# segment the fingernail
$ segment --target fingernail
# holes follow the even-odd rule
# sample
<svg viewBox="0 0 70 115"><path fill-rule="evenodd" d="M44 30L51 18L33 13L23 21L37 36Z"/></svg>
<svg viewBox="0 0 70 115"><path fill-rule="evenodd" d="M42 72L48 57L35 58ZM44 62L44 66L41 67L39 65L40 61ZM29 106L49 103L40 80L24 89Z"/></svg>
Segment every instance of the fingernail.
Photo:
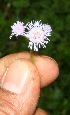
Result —
<svg viewBox="0 0 70 115"><path fill-rule="evenodd" d="M17 60L9 66L6 70L2 78L1 83L2 88L4 88L4 89L17 94L21 93L23 89L23 86L24 88L28 81L28 68L27 64L23 61L19 60Z"/></svg>

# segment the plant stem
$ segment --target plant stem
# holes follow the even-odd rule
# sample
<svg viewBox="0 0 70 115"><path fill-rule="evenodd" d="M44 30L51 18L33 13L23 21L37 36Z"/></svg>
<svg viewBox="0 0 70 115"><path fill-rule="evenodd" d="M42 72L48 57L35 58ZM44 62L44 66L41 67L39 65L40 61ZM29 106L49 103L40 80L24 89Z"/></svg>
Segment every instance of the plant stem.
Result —
<svg viewBox="0 0 70 115"><path fill-rule="evenodd" d="M30 59L32 63L34 63L34 59L33 56L34 58L33 52L34 51L30 51Z"/></svg>

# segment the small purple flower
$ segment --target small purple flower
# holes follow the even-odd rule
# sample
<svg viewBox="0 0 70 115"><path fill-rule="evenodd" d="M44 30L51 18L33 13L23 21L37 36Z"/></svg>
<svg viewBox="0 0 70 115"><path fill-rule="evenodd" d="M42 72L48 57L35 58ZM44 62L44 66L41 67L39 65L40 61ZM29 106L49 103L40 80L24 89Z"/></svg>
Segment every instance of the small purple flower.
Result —
<svg viewBox="0 0 70 115"><path fill-rule="evenodd" d="M12 30L12 33L9 38L11 39L14 34L17 38L18 35L20 35L24 36L25 32L25 27L23 22L17 21L17 22L12 25L14 26L11 26Z"/></svg>
<svg viewBox="0 0 70 115"><path fill-rule="evenodd" d="M28 47L32 50L33 47L34 51L38 51L38 46L40 49L41 45L43 48L46 48L46 43L47 45L48 41L51 41L46 37L51 36L51 32L52 30L50 25L46 24L42 24L41 21L31 21L30 23L29 21L26 25L27 30L28 30L27 34L24 35L29 39L29 46Z"/></svg>

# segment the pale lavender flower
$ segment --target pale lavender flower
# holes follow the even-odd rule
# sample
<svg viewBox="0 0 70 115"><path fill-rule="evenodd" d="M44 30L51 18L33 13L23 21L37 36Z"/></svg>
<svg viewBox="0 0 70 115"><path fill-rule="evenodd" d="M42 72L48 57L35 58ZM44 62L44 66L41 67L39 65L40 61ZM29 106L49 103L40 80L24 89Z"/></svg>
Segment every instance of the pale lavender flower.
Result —
<svg viewBox="0 0 70 115"><path fill-rule="evenodd" d="M52 30L50 25L46 24L42 24L41 21L30 21L32 22L28 22L26 25L27 30L28 30L27 34L24 35L29 39L29 46L28 46L31 50L34 49L34 51L38 51L38 47L39 49L42 45L43 48L46 48L46 43L47 45L48 41L51 41L46 37L51 36L51 32Z"/></svg>
<svg viewBox="0 0 70 115"><path fill-rule="evenodd" d="M20 35L24 36L25 32L25 27L23 22L17 21L17 22L12 25L14 26L11 26L12 30L12 33L9 38L11 39L14 34L17 38L18 35Z"/></svg>

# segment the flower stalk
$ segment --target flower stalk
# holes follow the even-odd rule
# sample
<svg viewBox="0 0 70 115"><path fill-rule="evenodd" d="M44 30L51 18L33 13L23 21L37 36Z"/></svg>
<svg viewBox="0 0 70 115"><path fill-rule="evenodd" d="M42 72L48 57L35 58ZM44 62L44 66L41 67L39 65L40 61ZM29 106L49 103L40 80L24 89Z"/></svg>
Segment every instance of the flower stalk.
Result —
<svg viewBox="0 0 70 115"><path fill-rule="evenodd" d="M34 62L34 54L32 50L30 52L30 60L33 64Z"/></svg>

